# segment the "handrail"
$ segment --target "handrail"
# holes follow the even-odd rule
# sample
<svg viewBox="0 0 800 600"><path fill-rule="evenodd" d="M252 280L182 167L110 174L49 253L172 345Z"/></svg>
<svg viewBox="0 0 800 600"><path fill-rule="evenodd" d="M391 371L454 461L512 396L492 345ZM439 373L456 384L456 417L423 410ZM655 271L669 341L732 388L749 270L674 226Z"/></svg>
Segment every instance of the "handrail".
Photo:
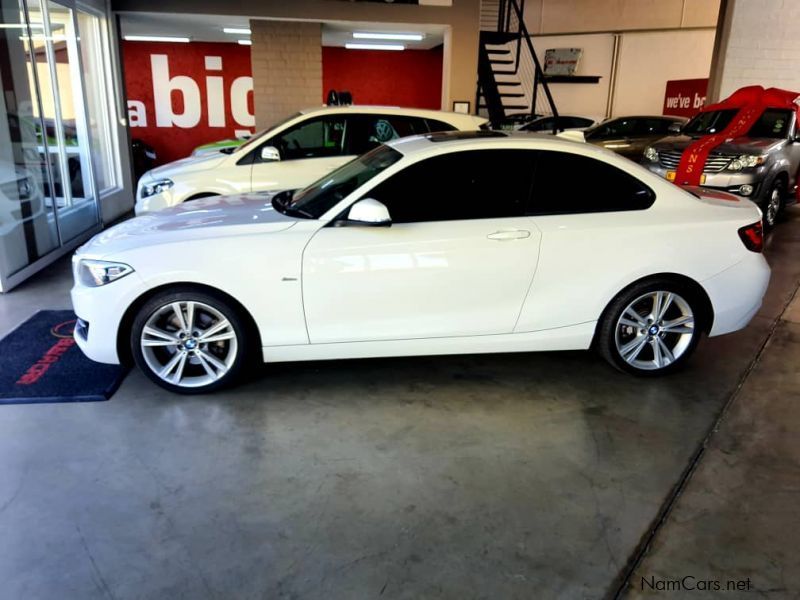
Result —
<svg viewBox="0 0 800 600"><path fill-rule="evenodd" d="M517 47L515 63L515 71L519 69L520 54L523 37L534 64L534 76L531 103L531 114L535 114L539 84L543 87L545 95L554 119L554 133L557 133L558 112L539 60L531 41L530 36L524 21L523 13L524 0L500 0L498 19L498 31L506 33L517 33ZM512 15L512 10L516 20L517 31L510 31Z"/></svg>

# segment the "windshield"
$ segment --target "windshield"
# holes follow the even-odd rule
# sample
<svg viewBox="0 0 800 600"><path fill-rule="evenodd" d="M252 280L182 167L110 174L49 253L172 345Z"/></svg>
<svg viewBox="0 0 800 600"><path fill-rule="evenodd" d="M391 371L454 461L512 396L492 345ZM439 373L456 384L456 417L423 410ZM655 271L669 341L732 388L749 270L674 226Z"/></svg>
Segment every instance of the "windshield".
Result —
<svg viewBox="0 0 800 600"><path fill-rule="evenodd" d="M348 195L402 158L401 153L385 145L381 145L369 152L347 163L306 188L295 193L287 208L291 211L312 218L319 218Z"/></svg>
<svg viewBox="0 0 800 600"><path fill-rule="evenodd" d="M689 135L706 135L718 133L724 129L737 114L738 109L727 109L721 110L702 112L697 115L688 122L684 127L682 133Z"/></svg>
<svg viewBox="0 0 800 600"><path fill-rule="evenodd" d="M236 151L242 151L246 153L262 142L264 137L272 131L282 126L288 122L302 115L304 113L298 112L272 125L266 129L256 133L247 141L234 149L231 149L229 153Z"/></svg>
<svg viewBox="0 0 800 600"><path fill-rule="evenodd" d="M787 109L780 109L772 108L765 111L748 132L748 136L752 138L786 138L790 127L792 111Z"/></svg>

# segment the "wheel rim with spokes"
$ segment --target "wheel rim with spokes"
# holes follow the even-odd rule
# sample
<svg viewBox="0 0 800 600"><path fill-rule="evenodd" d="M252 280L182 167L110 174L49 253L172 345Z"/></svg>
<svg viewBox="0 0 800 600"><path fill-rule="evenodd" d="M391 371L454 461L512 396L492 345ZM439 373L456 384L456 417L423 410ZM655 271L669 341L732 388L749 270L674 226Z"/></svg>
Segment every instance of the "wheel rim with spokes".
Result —
<svg viewBox="0 0 800 600"><path fill-rule="evenodd" d="M639 296L622 311L615 328L615 341L617 351L623 360L634 368L642 370L655 370L665 368L680 358L688 349L696 332L695 316L689 303L682 297L674 292L664 291L653 291Z"/></svg>
<svg viewBox="0 0 800 600"><path fill-rule="evenodd" d="M779 188L775 187L771 192L769 200L767 204L765 218L768 224L772 225L775 223L780 206L781 201Z"/></svg>
<svg viewBox="0 0 800 600"><path fill-rule="evenodd" d="M142 330L139 342L144 360L153 373L165 382L181 387L198 387L210 384L222 378L233 366L238 352L238 339L232 324L219 310L205 303L187 300L182 300L166 304L155 310L147 320Z"/></svg>

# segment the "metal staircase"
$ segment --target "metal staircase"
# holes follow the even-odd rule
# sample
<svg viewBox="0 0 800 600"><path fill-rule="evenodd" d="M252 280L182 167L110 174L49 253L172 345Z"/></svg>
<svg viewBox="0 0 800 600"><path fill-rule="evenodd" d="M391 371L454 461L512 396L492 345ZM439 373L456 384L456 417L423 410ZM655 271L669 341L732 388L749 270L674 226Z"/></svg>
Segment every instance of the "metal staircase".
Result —
<svg viewBox="0 0 800 600"><path fill-rule="evenodd" d="M542 115L559 115L523 19L524 0L483 0L481 10L481 24L476 105L480 114L488 117L493 126L499 127L513 114ZM495 29L488 30L490 21L496 10Z"/></svg>

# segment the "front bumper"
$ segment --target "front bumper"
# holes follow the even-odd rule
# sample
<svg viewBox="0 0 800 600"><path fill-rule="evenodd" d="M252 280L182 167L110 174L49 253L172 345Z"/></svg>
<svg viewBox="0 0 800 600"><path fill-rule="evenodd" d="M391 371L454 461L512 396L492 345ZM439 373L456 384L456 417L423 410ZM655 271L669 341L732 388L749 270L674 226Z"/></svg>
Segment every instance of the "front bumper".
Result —
<svg viewBox="0 0 800 600"><path fill-rule="evenodd" d="M744 198L757 202L763 190L761 184L766 177L766 167L759 167L741 171L724 171L713 173L704 173L704 180L701 184L702 187L732 193ZM675 171L662 166L660 163L645 162L641 163L652 172L666 179L669 171ZM747 195L740 193L740 187L747 184L753 188L752 192Z"/></svg>
<svg viewBox="0 0 800 600"><path fill-rule="evenodd" d="M117 348L117 342L121 323L126 311L143 291L143 282L135 271L124 277L101 287L86 287L76 282L71 291L72 304L81 326L76 328L75 341L87 357L97 362L111 364L120 364L120 358Z"/></svg>
<svg viewBox="0 0 800 600"><path fill-rule="evenodd" d="M750 253L744 260L701 283L710 298L714 312L714 321L709 335L713 337L737 331L747 326L760 308L770 280L771 270L764 256L759 253Z"/></svg>

